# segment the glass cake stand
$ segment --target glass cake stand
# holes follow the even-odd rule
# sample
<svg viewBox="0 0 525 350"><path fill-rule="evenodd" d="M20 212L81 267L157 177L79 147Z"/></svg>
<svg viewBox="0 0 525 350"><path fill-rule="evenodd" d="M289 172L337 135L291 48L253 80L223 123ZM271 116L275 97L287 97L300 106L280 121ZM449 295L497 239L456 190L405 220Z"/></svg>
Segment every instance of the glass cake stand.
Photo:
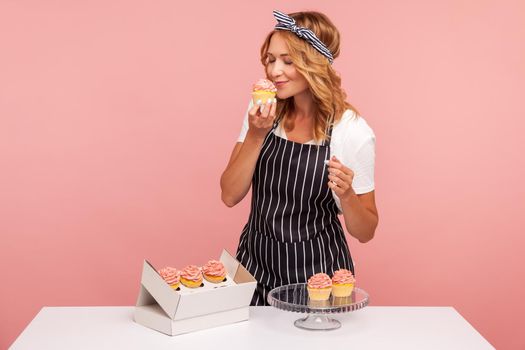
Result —
<svg viewBox="0 0 525 350"><path fill-rule="evenodd" d="M351 295L347 297L334 297L331 295L329 299L325 301L314 301L308 298L307 283L297 283L274 288L268 295L268 301L270 305L282 310L308 314L305 318L298 319L293 323L296 327L309 330L331 330L340 328L341 324L338 320L328 317L327 314L344 313L361 309L368 305L369 299L368 293L359 288L354 288Z"/></svg>

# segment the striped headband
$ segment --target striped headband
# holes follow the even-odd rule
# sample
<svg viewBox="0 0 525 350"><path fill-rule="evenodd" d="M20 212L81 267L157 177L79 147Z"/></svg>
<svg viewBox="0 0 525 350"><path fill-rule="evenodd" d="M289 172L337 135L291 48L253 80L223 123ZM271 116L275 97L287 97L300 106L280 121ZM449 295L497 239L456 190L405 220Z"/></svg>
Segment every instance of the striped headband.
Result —
<svg viewBox="0 0 525 350"><path fill-rule="evenodd" d="M311 30L297 25L294 19L286 14L274 9L273 14L278 23L275 25L275 29L284 30L288 30L294 33L299 37L305 40L309 43L318 51L323 55L328 58L331 65L333 62L333 58L332 54L325 44L319 40L315 34Z"/></svg>

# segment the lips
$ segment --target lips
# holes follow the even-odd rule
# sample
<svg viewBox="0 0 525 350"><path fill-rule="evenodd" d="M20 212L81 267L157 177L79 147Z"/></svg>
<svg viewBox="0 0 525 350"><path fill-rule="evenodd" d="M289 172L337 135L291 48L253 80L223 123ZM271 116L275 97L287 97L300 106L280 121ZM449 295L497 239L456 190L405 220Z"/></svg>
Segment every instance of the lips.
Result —
<svg viewBox="0 0 525 350"><path fill-rule="evenodd" d="M287 83L289 81L285 81L281 82L275 82L274 84L277 88L280 87L281 87Z"/></svg>

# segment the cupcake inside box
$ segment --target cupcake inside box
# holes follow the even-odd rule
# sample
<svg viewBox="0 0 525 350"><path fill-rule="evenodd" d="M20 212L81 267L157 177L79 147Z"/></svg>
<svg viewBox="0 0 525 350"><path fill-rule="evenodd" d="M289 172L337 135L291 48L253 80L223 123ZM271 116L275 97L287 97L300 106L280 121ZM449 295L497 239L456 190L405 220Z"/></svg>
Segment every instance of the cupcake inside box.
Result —
<svg viewBox="0 0 525 350"><path fill-rule="evenodd" d="M203 280L200 287L195 288L191 288L184 286L181 282L178 288L174 290L182 295L202 292L225 287L231 286L236 284L231 276L227 272L226 278L223 282L217 283L213 283L208 281L204 279Z"/></svg>
<svg viewBox="0 0 525 350"><path fill-rule="evenodd" d="M177 290L172 289L159 274L154 266L149 261L144 261L139 295L135 311L135 321L147 327L155 329L168 334L177 335L183 328L185 332L196 330L192 325L200 318L199 329L201 329L244 320L248 318L248 310L256 285L256 281L250 273L230 254L224 249L219 260L224 264L226 271L226 280L220 283L213 283L203 279L201 287L189 288L181 284ZM154 309L162 310L162 312L150 312ZM164 331L171 328L170 332ZM215 314L213 318L209 316Z"/></svg>

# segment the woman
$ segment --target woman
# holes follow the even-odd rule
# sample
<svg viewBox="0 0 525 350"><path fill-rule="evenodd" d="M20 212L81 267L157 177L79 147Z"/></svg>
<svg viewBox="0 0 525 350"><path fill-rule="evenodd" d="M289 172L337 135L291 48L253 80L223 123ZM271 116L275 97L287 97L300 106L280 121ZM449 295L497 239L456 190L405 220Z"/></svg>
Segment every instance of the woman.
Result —
<svg viewBox="0 0 525 350"><path fill-rule="evenodd" d="M261 61L265 68L266 76L277 86L277 99L265 105L250 103L241 134L221 179L222 200L230 208L241 201L252 187L251 210L248 221L242 232L236 258L248 269L258 282L251 305L267 305L267 294L272 288L292 283L303 283L315 273L324 272L332 275L334 271L344 267L354 272L354 266L338 215L342 213L348 233L363 243L373 238L378 219L374 196L374 180L375 135L369 126L345 100L346 95L341 88L341 80L330 65L339 54L339 32L326 16L317 12L299 12L288 15L274 10L277 24L261 46Z"/></svg>

